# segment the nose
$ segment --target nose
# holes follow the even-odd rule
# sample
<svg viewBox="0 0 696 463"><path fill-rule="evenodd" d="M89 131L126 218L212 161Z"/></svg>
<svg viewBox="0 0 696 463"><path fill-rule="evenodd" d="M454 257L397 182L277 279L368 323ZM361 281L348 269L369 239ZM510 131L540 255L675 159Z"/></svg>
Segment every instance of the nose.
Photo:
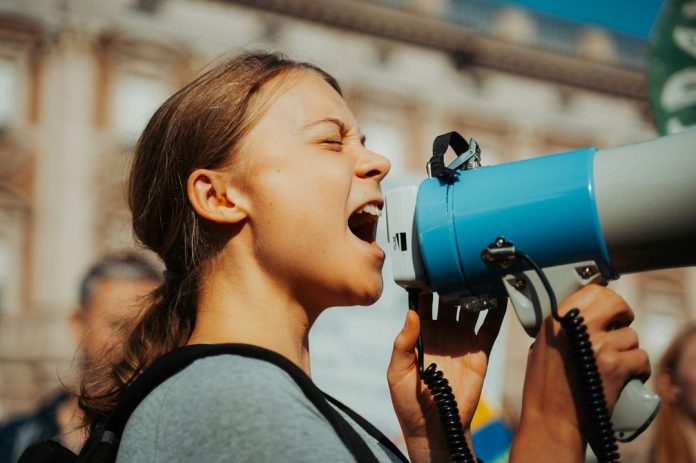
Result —
<svg viewBox="0 0 696 463"><path fill-rule="evenodd" d="M379 154L373 152L367 149L364 149L356 164L356 176L363 178L374 178L379 182L387 175L391 168L391 163L387 158Z"/></svg>

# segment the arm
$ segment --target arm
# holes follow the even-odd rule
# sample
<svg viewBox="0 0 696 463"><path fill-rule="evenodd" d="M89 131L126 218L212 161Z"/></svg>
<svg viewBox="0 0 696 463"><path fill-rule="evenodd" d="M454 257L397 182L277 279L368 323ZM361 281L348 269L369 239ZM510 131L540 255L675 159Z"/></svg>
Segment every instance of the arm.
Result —
<svg viewBox="0 0 696 463"><path fill-rule="evenodd" d="M470 450L474 451L471 442L470 424L480 396L491 350L504 316L504 309L489 312L478 334L474 330L478 314L461 313L459 321L455 318L456 310L441 304L438 311L438 320L431 320L432 295L423 295L419 304L419 315L412 311L407 312L405 325L396 338L387 376L393 404L402 429L410 458L414 462L449 462L450 458L436 405L428 389L418 376L416 350L418 335L422 328L425 355L424 360L425 367L434 362L448 380L456 398L460 415Z"/></svg>
<svg viewBox="0 0 696 463"><path fill-rule="evenodd" d="M583 415L584 408L579 402L578 382L573 369L567 360L567 345L559 324L549 317L544 322L535 342L530 350L524 387L522 412L519 431L515 438L511 451L511 462L541 461L584 462L587 430ZM559 313L564 314L574 307L579 308L587 326L604 387L607 404L611 412L623 387L631 377L647 378L651 374L646 352L638 348L638 338L636 332L628 327L634 318L633 312L624 300L611 290L597 285L590 285L576 292L560 305Z"/></svg>

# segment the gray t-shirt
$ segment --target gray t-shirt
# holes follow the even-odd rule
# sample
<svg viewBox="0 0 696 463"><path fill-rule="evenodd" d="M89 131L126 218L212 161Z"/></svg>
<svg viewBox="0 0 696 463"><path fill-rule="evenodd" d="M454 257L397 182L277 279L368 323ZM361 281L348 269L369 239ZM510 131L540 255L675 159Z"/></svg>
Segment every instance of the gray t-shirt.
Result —
<svg viewBox="0 0 696 463"><path fill-rule="evenodd" d="M123 434L116 463L233 462L355 462L354 458L326 419L305 395L295 381L283 369L269 362L235 355L221 355L198 360L161 384L147 396L131 415ZM342 415L364 440L380 462L396 462L401 460L339 409Z"/></svg>

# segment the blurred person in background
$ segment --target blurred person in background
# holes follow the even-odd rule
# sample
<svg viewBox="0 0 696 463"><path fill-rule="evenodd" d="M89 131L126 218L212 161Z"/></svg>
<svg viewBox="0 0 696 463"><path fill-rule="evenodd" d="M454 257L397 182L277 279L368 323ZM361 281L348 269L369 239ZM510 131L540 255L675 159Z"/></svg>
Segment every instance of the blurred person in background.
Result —
<svg viewBox="0 0 696 463"><path fill-rule="evenodd" d="M71 333L78 344L78 382L93 365L104 360L105 356L118 354L113 350L119 347L114 341L120 333L121 321L138 310L140 299L155 288L161 279L161 272L139 255L129 253L104 257L91 266L81 281L78 306L70 318ZM53 438L74 451L79 451L86 437L81 426L82 415L77 405L77 399L68 391L63 389L46 400L33 412L12 419L0 426L0 463L15 463L23 451L32 443Z"/></svg>
<svg viewBox="0 0 696 463"><path fill-rule="evenodd" d="M129 200L136 238L159 255L166 266L165 278L142 315L136 318L120 359L102 358L104 364L83 381L81 404L89 428L95 430L114 409L127 384L164 355L178 349L191 351L198 344L244 344L253 346L258 357L225 354L198 359L152 390L131 414L119 443L117 462L258 461L348 462L355 460L330 423L291 378L301 376L320 397L326 397L312 384L308 333L318 316L330 306L372 305L383 293L382 268L385 256L375 240L377 218L383 202L379 184L391 168L388 159L369 150L335 79L320 68L271 53L246 53L213 66L168 99L152 116L138 143L130 177ZM485 376L490 352L505 311L491 311L477 333L471 316L455 320L453 310L441 310L437 321L408 310L404 327L396 339L387 377L394 406L412 462L447 461L449 457L439 416L432 396L419 379L415 351L421 324L425 341L425 364L435 361L451 382L467 435ZM525 385L523 415L512 456L519 461L583 461L585 445L571 387L575 379L564 374L566 349L558 322L548 318L530 354ZM610 409L628 378L649 376L648 356L638 348L637 333L628 327L634 315L624 300L607 288L591 285L572 295L559 309L562 313L579 306L589 328ZM329 416L351 428L378 461L391 462L405 458L386 438L344 407L326 401ZM427 297L423 309L430 309Z"/></svg>
<svg viewBox="0 0 696 463"><path fill-rule="evenodd" d="M663 401L661 410L657 418L656 434L653 455L654 463L696 463L696 323L693 322L677 335L666 350L658 366L656 378L656 388Z"/></svg>

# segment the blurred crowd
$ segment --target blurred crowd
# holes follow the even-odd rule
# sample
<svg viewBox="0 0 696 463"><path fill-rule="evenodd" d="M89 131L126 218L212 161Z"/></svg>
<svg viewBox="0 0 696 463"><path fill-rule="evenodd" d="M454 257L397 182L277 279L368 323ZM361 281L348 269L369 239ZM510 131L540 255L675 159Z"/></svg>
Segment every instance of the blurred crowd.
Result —
<svg viewBox="0 0 696 463"><path fill-rule="evenodd" d="M119 346L119 341L128 335L128 327L122 322L132 317L126 316L140 309L144 298L159 285L162 275L156 267L143 257L133 253L104 256L86 271L79 288L79 304L65 322L70 325L70 330L80 350L75 355L76 383L62 387L43 399L35 410L10 418L0 425L0 463L14 463L31 443L54 439L75 452L79 452L86 438L78 402L80 394L79 383L84 374L92 368L98 359L111 355Z"/></svg>

